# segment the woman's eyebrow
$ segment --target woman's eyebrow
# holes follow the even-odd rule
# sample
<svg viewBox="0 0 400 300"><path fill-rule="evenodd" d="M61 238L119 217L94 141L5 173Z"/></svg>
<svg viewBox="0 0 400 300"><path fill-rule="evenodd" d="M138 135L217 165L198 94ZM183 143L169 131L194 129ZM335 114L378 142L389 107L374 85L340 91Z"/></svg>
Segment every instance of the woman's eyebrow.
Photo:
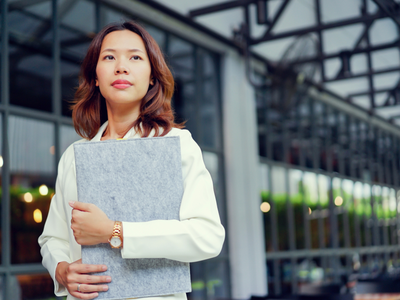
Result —
<svg viewBox="0 0 400 300"><path fill-rule="evenodd" d="M134 49L129 49L126 51L131 52L139 52L146 53L140 49L136 49L136 48ZM116 52L116 50L115 49L107 48L108 49L104 49L101 53L106 52Z"/></svg>

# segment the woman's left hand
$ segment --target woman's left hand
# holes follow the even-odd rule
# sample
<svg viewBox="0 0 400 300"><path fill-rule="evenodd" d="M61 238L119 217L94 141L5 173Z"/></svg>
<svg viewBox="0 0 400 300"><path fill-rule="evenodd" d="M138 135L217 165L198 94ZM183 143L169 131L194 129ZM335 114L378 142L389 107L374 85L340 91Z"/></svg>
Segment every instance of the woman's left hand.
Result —
<svg viewBox="0 0 400 300"><path fill-rule="evenodd" d="M72 211L71 228L73 232L75 239L79 245L94 245L102 243L107 243L113 232L114 221L110 220L104 212L94 204L85 203L74 201L69 202L69 204L73 209Z"/></svg>

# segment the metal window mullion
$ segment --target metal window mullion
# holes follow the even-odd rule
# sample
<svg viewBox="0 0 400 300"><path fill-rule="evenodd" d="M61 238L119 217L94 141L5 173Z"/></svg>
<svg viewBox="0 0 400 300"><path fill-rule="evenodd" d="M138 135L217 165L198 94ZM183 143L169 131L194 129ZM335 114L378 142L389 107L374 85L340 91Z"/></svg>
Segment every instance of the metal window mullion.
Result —
<svg viewBox="0 0 400 300"><path fill-rule="evenodd" d="M202 113L201 104L203 100L202 77L202 64L201 59L200 50L198 46L194 46L193 49L193 54L192 52L194 63L194 75L196 79L195 82L195 86L196 96L194 97L195 102L196 120L196 124L201 126L197 126L196 131L198 140L200 145L204 144L204 142L202 132L201 119L202 121L201 115Z"/></svg>
<svg viewBox="0 0 400 300"><path fill-rule="evenodd" d="M283 132L283 143L284 161L287 165L285 168L285 181L286 203L286 210L287 220L289 235L288 237L289 241L289 249L292 251L296 250L296 241L294 221L294 217L293 206L291 202L290 195L290 180L289 167L288 167L290 160L290 150L289 152L290 135L288 127L288 123L284 120L288 120L289 116L282 113L281 116L281 124ZM292 293L297 295L297 274L296 261L293 257L291 260L291 279Z"/></svg>
<svg viewBox="0 0 400 300"><path fill-rule="evenodd" d="M348 202L347 204L348 199L346 199L346 203L343 207L343 212L342 216L343 222L344 247L348 248L351 247L351 242L349 221L348 206ZM352 157L354 153L354 148L353 146L355 141L353 140L351 135L350 124L355 125L355 124L350 116L346 116L347 124L347 135L350 145L350 150L349 154L350 158L350 161L353 161ZM339 119L339 112L337 112L336 117L336 121L338 129L339 134L338 138L340 140L340 132L344 129ZM351 257L346 255L346 268L350 270L352 265ZM342 178L340 186L341 196L343 200L344 198L343 180ZM354 167L350 167L350 176L355 178L355 172ZM343 159L343 156L337 159ZM341 162L338 164L342 164L345 162ZM338 144L340 141L338 140Z"/></svg>
<svg viewBox="0 0 400 300"><path fill-rule="evenodd" d="M52 0L52 33L53 37L52 44L52 60L53 66L52 89L52 104L53 112L56 117L56 122L53 124L55 125L54 134L55 152L54 159L55 167L57 165L61 155L61 135L60 137L61 121L62 108L61 97L61 83L60 60L60 55L61 51L60 47L59 24L58 4L58 0ZM56 170L56 167L53 169Z"/></svg>
<svg viewBox="0 0 400 300"><path fill-rule="evenodd" d="M324 145L326 156L326 168L328 173L330 173L329 180L328 206L329 210L330 239L331 247L332 249L336 249L339 247L338 236L338 222L336 212L336 208L334 203L333 194L333 177L332 170L333 172L332 157L332 149L333 143L332 132L329 121L329 117L332 112L331 108L328 106L324 106L324 110L323 114L324 116L325 138ZM333 272L333 278L334 282L338 282L339 278L339 274L338 257L332 256L330 259Z"/></svg>
<svg viewBox="0 0 400 300"><path fill-rule="evenodd" d="M1 169L2 178L1 227L2 259L1 264L5 269L3 276L4 280L2 289L3 299L12 299L12 286L10 269L11 265L11 237L10 198L10 192L9 188L10 184L10 156L8 142L8 130L9 108L10 97L9 92L9 64L8 60L9 56L8 39L9 39L8 24L8 1L1 1L2 24L1 29L1 84L1 102L4 108L4 111L2 119L2 132L1 136L2 140L2 147L3 165Z"/></svg>
<svg viewBox="0 0 400 300"><path fill-rule="evenodd" d="M316 102L315 100L310 100L310 115L311 137L312 159L312 165L314 170L319 169L319 164L320 150L317 143L317 136L316 129L317 131L316 118L317 118L314 107ZM318 232L319 248L321 249L325 248L325 243L324 236L325 232L324 227L324 220L321 214L318 214ZM319 181L318 179L320 175L316 175L316 180L317 192L318 196L317 203L317 208L319 212L322 211L321 206L320 192ZM323 270L327 269L326 261L326 257L321 257L321 266Z"/></svg>
<svg viewBox="0 0 400 300"><path fill-rule="evenodd" d="M277 209L276 204L273 198L272 168L272 164L268 164L268 185L270 190L269 193L269 201L271 208L270 212L271 216L270 223L271 221L271 229L272 247L274 252L279 250L279 239L278 230L277 213ZM264 89L265 101L265 108L264 112L265 120L265 131L266 155L269 159L273 160L272 153L272 139L268 136L272 134L272 130L268 130L269 128L269 106L268 99L271 98L267 96L270 91ZM281 285L279 260L273 260L273 264L274 278L273 276L274 291L275 295L281 295Z"/></svg>
<svg viewBox="0 0 400 300"><path fill-rule="evenodd" d="M370 197L372 197L371 192L372 194L372 183L374 174L372 166L373 166L372 161L371 154L370 154L372 150L369 136L370 136L371 125L369 123L366 127L365 132L365 138L364 147L366 155L367 160L367 164L370 176L369 184L370 186ZM369 225L370 221L364 210L363 218L364 220L364 234L365 246L372 246L371 235L371 230ZM372 263L372 255L368 253L367 258L368 264L371 265ZM363 199L364 197L364 186L363 184ZM364 206L367 203L363 203ZM371 201L371 198L368 200Z"/></svg>
<svg viewBox="0 0 400 300"><path fill-rule="evenodd" d="M305 249L311 249L312 245L311 244L311 234L309 216L309 208L306 202L306 198L304 184L304 172L303 170L301 180L301 187L303 216L304 232L304 237ZM300 109L296 109L297 136L299 151L299 163L301 167L305 168L305 155L304 142L303 144L304 134L303 121ZM305 102L300 105L306 104Z"/></svg>
<svg viewBox="0 0 400 300"><path fill-rule="evenodd" d="M379 163L381 166L381 170L380 174L381 178L380 182L383 184L389 184L390 181L388 172L388 168L387 164L390 151L389 149L386 149L387 145L387 141L388 135L383 132L382 132L381 136L382 140L382 148L379 154L378 159L379 157ZM385 245L389 245L389 229L390 224L388 218L387 220L386 212L384 212L383 222L379 222L382 229L383 239L383 244ZM386 264L388 263L390 258L389 253L384 253L384 257ZM383 206L382 199L383 201L382 195L382 191L381 193L381 204L379 205ZM390 189L389 191L389 198L390 196Z"/></svg>
<svg viewBox="0 0 400 300"><path fill-rule="evenodd" d="M357 182L353 182L352 196L352 200L354 209L354 226L355 246L357 247L361 247L361 237L360 220L357 211L357 205L356 203L354 194L355 190L355 183ZM355 126L357 134L357 142L359 148L358 155L360 160L359 167L359 173L360 173L362 177L364 173L363 154L363 145L362 138L363 136L361 130L361 125L360 121L356 121Z"/></svg>
<svg viewBox="0 0 400 300"><path fill-rule="evenodd" d="M377 204L377 197L375 197L375 194L371 193L372 212L373 220L373 242L375 246L377 246L381 244L379 225L379 219L378 221L377 211L376 211L379 204L378 202ZM381 166L379 156L380 156L379 151L380 153L379 144L380 138L381 136L379 128L375 128L375 132L374 134L375 138L374 142L376 143L375 153L375 157L373 158L375 170L377 168L378 182L382 183L382 177Z"/></svg>

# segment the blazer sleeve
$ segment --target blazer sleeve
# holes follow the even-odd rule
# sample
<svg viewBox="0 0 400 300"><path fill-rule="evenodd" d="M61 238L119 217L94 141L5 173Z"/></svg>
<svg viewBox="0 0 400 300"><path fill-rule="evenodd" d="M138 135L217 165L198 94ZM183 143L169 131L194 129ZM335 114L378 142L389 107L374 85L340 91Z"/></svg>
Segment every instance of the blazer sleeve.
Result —
<svg viewBox="0 0 400 300"><path fill-rule="evenodd" d="M215 257L220 253L225 236L225 231L220 221L211 177L204 164L201 150L191 136L190 132L186 130L180 130L182 165L182 171L184 183L184 191L180 211L180 220L157 220L146 222L123 222L123 246L121 253L123 258L165 258L185 262L193 262Z"/></svg>
<svg viewBox="0 0 400 300"><path fill-rule="evenodd" d="M68 294L66 288L58 283L55 277L56 268L59 262L64 261L71 263L69 241L69 237L68 226L64 211L62 186L64 161L65 159L64 154L60 161L58 168L58 174L56 182L56 193L52 198L49 211L44 228L43 232L38 239L39 244L41 248L42 262L43 266L47 269L54 282L54 293L58 296L64 296Z"/></svg>

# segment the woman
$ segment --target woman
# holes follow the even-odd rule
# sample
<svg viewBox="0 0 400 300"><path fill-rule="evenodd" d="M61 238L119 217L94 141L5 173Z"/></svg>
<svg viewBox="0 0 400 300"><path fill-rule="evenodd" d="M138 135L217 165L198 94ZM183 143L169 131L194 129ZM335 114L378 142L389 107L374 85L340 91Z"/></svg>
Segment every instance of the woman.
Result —
<svg viewBox="0 0 400 300"><path fill-rule="evenodd" d="M93 40L82 65L80 84L75 96L75 103L73 107L73 118L75 129L84 139L78 142L87 142L121 138L134 138L160 136L179 136L181 144L182 168L184 183L184 191L180 211L180 221L168 220L160 220L148 222L120 222L108 218L106 214L94 205L76 201L77 195L73 147L69 147L60 159L56 184L56 193L52 200L47 220L42 234L39 238L44 265L54 280L56 296L68 295L67 299L94 299L100 292L108 290L107 282L113 280L108 276L94 276L87 273L106 271L107 265L86 265L81 263L81 245L92 245L109 242L114 236L112 247L121 247L122 258L165 258L185 262L194 262L217 256L221 250L225 234L219 218L210 175L204 165L200 149L187 130L182 130L180 125L175 123L170 103L174 86L173 78L155 41L143 28L133 22L107 25ZM186 293L147 298L148 300L159 299L186 299Z"/></svg>

